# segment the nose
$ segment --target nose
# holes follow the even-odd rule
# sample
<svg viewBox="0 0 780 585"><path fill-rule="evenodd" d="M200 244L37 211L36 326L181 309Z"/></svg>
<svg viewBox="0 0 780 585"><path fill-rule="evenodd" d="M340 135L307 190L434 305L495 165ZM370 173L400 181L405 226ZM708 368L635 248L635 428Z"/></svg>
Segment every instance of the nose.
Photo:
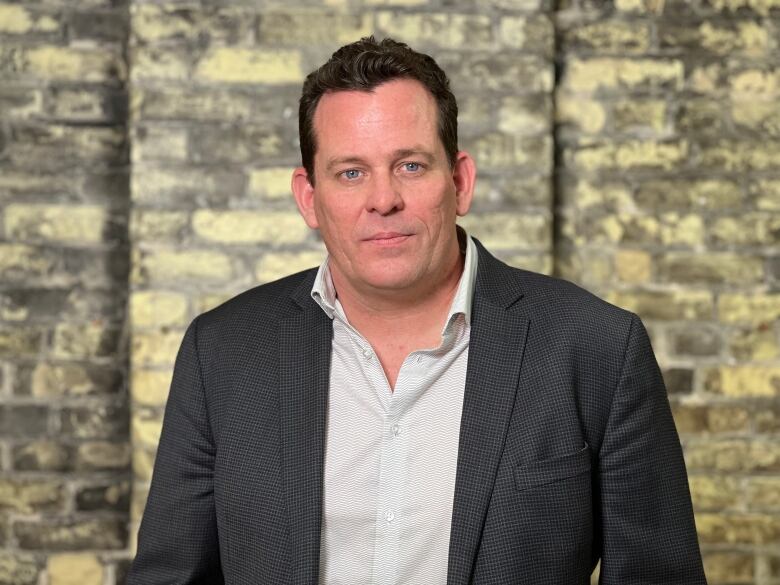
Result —
<svg viewBox="0 0 780 585"><path fill-rule="evenodd" d="M369 193L366 200L366 211L375 212L381 215L387 215L404 208L403 200L398 182L390 173L379 173L374 175L374 179L369 188Z"/></svg>

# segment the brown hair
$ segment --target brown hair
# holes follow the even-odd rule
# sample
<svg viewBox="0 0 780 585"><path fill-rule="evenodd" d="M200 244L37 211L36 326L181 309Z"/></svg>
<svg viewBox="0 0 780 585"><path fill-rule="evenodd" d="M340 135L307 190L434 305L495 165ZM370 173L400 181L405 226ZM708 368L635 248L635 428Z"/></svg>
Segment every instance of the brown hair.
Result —
<svg viewBox="0 0 780 585"><path fill-rule="evenodd" d="M336 50L326 63L308 75L303 85L299 108L299 134L302 163L307 173L310 183L314 185L314 157L317 147L313 124L314 114L320 98L327 92L356 90L369 92L383 83L396 79L412 79L421 83L435 99L438 110L438 132L451 166L455 163L457 151L457 116L458 110L456 100L450 89L448 77L431 56L414 51L404 43L388 38L378 42L370 35Z"/></svg>

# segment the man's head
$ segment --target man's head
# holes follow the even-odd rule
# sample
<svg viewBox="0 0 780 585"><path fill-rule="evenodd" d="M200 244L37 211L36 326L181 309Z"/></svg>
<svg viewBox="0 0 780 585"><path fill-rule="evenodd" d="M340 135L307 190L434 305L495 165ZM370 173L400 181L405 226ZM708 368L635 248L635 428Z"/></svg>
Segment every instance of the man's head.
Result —
<svg viewBox="0 0 780 585"><path fill-rule="evenodd" d="M327 75L334 85L322 85L318 95L306 104L306 87L300 111L308 110L308 131L312 137L310 159L293 172L292 187L299 210L309 227L319 230L330 255L331 274L337 290L393 300L418 298L434 293L438 283L449 282L457 276L460 256L455 223L457 216L465 215L470 207L476 171L472 158L464 151L449 152L442 138L442 106L425 82L407 73L386 77L387 70L406 72L395 62L396 56L382 57L382 46L390 47L390 53L401 52L408 61L432 61L391 40L378 44L369 38L340 49L334 56L349 54L348 64ZM456 115L456 107L442 71L434 64L440 82L437 90L447 94L447 114ZM445 123L451 148L456 148L454 118ZM364 71L356 79L346 81L346 71Z"/></svg>
<svg viewBox="0 0 780 585"><path fill-rule="evenodd" d="M308 173L310 182L315 184L314 159L317 149L317 140L313 122L316 109L322 96L328 92L357 90L370 91L382 84L395 79L411 79L420 82L434 98L437 108L438 133L451 166L454 162L458 148L457 121L458 110L456 99L450 90L447 75L430 56L416 52L403 43L387 38L378 42L371 36L342 47L323 65L308 75L304 83L299 106L299 133L302 164Z"/></svg>

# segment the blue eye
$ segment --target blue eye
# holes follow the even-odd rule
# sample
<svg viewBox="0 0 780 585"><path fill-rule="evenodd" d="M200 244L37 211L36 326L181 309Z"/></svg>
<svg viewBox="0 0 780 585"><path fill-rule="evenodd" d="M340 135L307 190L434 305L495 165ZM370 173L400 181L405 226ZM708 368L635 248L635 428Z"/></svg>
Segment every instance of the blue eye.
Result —
<svg viewBox="0 0 780 585"><path fill-rule="evenodd" d="M413 162L408 162L403 164L406 171L412 172L416 172L421 169L419 163Z"/></svg>
<svg viewBox="0 0 780 585"><path fill-rule="evenodd" d="M347 170L342 173L345 178L349 180L353 180L359 178L360 174L360 171L355 169L351 169Z"/></svg>

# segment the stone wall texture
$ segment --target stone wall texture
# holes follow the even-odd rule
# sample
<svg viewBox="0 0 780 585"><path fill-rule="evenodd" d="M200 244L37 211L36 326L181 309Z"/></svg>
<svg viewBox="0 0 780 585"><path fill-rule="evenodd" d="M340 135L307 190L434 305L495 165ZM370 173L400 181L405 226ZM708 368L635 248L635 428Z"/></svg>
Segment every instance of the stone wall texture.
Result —
<svg viewBox="0 0 780 585"><path fill-rule="evenodd" d="M664 373L687 461L699 535L711 585L780 584L780 0L380 0L141 1L137 0L0 0L0 584L111 585L123 583L144 505L175 354L189 320L239 291L319 263L325 248L298 216L289 189L290 168L298 164L297 103L302 79L337 47L365 35L393 36L433 55L450 74L460 106L461 145L476 157L479 169L477 202L462 224L510 264L565 277L642 316Z"/></svg>

